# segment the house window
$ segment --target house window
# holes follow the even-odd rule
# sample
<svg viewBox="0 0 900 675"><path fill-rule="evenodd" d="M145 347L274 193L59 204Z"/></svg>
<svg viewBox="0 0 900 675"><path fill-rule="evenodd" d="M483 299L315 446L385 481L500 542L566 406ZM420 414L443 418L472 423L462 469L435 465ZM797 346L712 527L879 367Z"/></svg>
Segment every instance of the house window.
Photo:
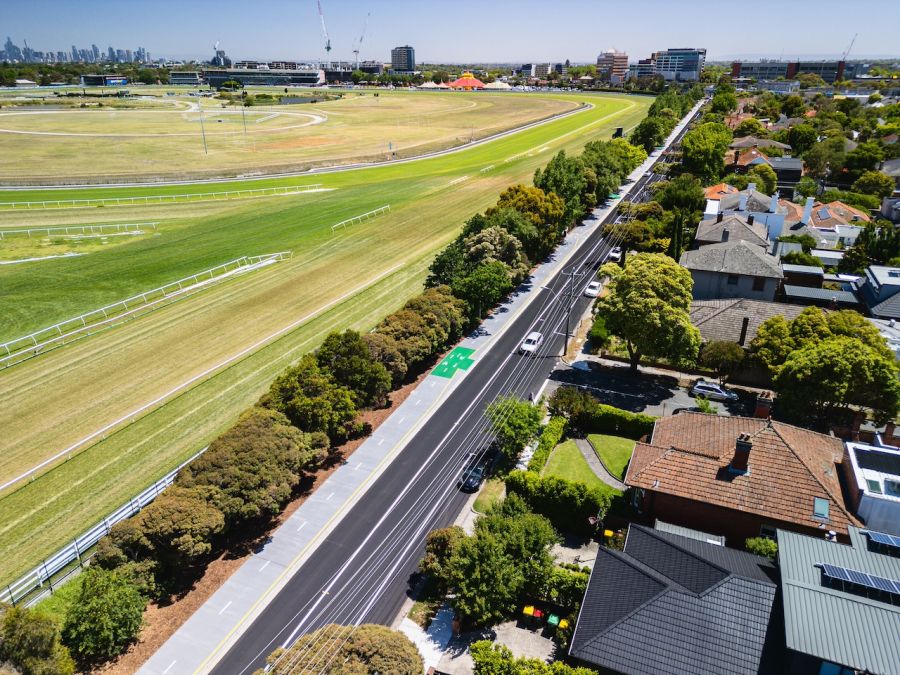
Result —
<svg viewBox="0 0 900 675"><path fill-rule="evenodd" d="M829 516L829 502L827 499L818 497L814 499L814 512L813 514L814 518L827 520Z"/></svg>
<svg viewBox="0 0 900 675"><path fill-rule="evenodd" d="M763 291L765 287L765 279L761 277L754 277L753 281L753 285L752 287L753 291Z"/></svg>
<svg viewBox="0 0 900 675"><path fill-rule="evenodd" d="M760 528L760 536L766 538L773 540L777 540L777 533L776 528L769 525L762 525Z"/></svg>
<svg viewBox="0 0 900 675"><path fill-rule="evenodd" d="M739 279L737 275L728 275L727 280L727 284L730 285L737 285Z"/></svg>

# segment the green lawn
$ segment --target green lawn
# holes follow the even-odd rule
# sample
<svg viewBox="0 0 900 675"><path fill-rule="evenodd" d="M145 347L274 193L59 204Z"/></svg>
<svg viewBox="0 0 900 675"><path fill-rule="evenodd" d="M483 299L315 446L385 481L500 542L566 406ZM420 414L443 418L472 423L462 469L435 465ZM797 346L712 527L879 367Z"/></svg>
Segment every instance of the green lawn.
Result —
<svg viewBox="0 0 900 675"><path fill-rule="evenodd" d="M502 499L504 488L504 480L497 478L490 478L484 485L475 501L473 508L479 513L486 513L491 506Z"/></svg>
<svg viewBox="0 0 900 675"><path fill-rule="evenodd" d="M548 461L543 470L542 475L547 476L555 476L568 480L582 482L592 487L609 488L593 472L573 440L567 440L560 444L552 451Z"/></svg>
<svg viewBox="0 0 900 675"><path fill-rule="evenodd" d="M366 331L420 289L433 253L457 234L465 219L495 202L498 194L513 182L529 182L535 168L546 163L558 148L577 153L586 141L607 137L614 126L632 127L643 117L652 98L580 95L576 99L593 101L593 109L454 154L416 162L317 176L312 180L338 189L332 192L251 200L244 203L111 208L0 214L0 226L163 221L154 235L76 258L0 268L0 340L13 337L238 257L288 249L295 251L293 260L201 293L183 302L6 371L0 391L4 460L29 466L110 421L153 398L149 391L181 383L200 368L199 363L242 351L261 335L305 316L310 318L279 338L246 355L94 443L65 462L0 497L0 582L9 582L186 459L229 426L243 409L253 403L282 369L319 344L328 331L350 327ZM3 192L0 201L41 199L50 194L79 198L133 194L184 193L184 187L94 188L49 192L31 189ZM330 225L390 202L392 213L332 235ZM96 374L116 357L126 362L114 384ZM251 182L248 187L301 184L311 181L286 178ZM189 369L174 360L193 347L185 336L206 340L194 349ZM202 185L202 190L238 189L238 183ZM215 314L217 306L229 311L225 319ZM363 291L342 296L365 283ZM155 338L166 343L151 350ZM7 474L19 470L10 463ZM330 303L325 311L309 313Z"/></svg>
<svg viewBox="0 0 900 675"><path fill-rule="evenodd" d="M634 449L635 441L627 438L616 436L597 434L590 434L588 439L601 461L610 473L622 481Z"/></svg>

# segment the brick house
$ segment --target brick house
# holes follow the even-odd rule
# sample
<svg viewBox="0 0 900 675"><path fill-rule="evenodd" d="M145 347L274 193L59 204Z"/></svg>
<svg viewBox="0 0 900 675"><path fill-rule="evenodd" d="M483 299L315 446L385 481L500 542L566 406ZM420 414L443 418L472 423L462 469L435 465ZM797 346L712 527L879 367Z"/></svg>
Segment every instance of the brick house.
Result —
<svg viewBox="0 0 900 675"><path fill-rule="evenodd" d="M838 477L844 450L840 439L766 419L721 416L687 412L656 421L649 443L637 443L624 481L632 490L633 504L648 518L657 518L674 524L724 535L729 545L742 548L746 537L773 536L778 528L821 537L833 530L842 541L848 538L848 526L860 524L846 504Z"/></svg>

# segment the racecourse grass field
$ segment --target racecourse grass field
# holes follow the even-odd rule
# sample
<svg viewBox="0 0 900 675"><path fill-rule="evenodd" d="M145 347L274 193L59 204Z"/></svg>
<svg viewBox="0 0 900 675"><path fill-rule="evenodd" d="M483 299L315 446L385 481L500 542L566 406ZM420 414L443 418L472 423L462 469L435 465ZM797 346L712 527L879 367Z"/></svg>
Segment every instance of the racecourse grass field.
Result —
<svg viewBox="0 0 900 675"><path fill-rule="evenodd" d="M247 201L15 213L0 212L0 229L84 223L158 221L154 234L77 256L0 267L0 342L244 255L293 250L294 258L227 282L165 308L0 372L0 428L4 429L0 459L0 484L117 420L123 423L74 452L71 458L0 495L0 583L10 581L208 443L262 394L278 371L317 345L329 331L351 327L366 330L418 291L433 253L453 238L466 218L494 203L500 190L516 182L524 182L560 148L577 151L592 138L608 138L614 126L632 127L643 117L651 99L620 97L561 97L576 105L588 99L594 108L484 144L440 157L316 176L330 192L261 198ZM67 197L86 198L184 190L184 185L65 190ZM389 203L390 213L331 233L332 224ZM47 190L0 192L0 201L41 199ZM303 184L298 179L277 178L243 183L249 187ZM128 413L170 392L175 392L131 421ZM227 184L209 184L201 189L216 190ZM264 340L280 330L278 339Z"/></svg>
<svg viewBox="0 0 900 675"><path fill-rule="evenodd" d="M0 143L5 150L0 156L0 182L70 182L101 176L121 180L138 179L142 176L195 177L309 169L316 166L385 160L390 156L403 157L465 144L470 141L574 109L578 103L561 97L513 94L411 92L402 94L345 91L342 98L316 103L243 108L213 99L192 98L155 99L142 108L140 99L129 107L99 108L95 102L83 108L32 106L20 109L0 109Z"/></svg>

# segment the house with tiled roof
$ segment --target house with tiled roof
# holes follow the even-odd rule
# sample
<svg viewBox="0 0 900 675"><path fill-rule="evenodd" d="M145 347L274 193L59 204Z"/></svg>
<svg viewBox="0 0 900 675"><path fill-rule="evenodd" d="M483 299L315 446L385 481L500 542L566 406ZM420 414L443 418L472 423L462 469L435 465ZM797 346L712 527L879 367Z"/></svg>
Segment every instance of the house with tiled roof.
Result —
<svg viewBox="0 0 900 675"><path fill-rule="evenodd" d="M723 182L704 188L706 200L716 201L720 200L725 195L738 193L738 188Z"/></svg>
<svg viewBox="0 0 900 675"><path fill-rule="evenodd" d="M780 672L783 653L779 611L776 602L777 572L767 559L693 538L631 524L622 552L599 548L570 645L570 657L604 672L655 675L659 673L701 675L748 674Z"/></svg>
<svg viewBox="0 0 900 675"><path fill-rule="evenodd" d="M771 162L768 156L759 148L751 147L752 148L730 150L726 157L726 165L729 170L739 172L744 172L756 166L764 164L771 167Z"/></svg>
<svg viewBox="0 0 900 675"><path fill-rule="evenodd" d="M867 223L871 222L871 217L861 210L837 200L827 203L822 203L809 196L803 206L782 199L787 214L784 235L799 235L808 234L817 240L817 248L828 249L846 249L853 245Z"/></svg>
<svg viewBox="0 0 900 675"><path fill-rule="evenodd" d="M793 148L788 144L769 139L750 136L745 137L735 138L729 146L731 149L760 148L773 147L789 151Z"/></svg>
<svg viewBox="0 0 900 675"><path fill-rule="evenodd" d="M844 450L840 439L771 420L686 412L679 415L657 419L649 442L637 443L624 481L632 491L633 502L646 517L725 535L729 546L743 547L745 539L762 535L772 536L778 528L819 536L833 530L840 539L847 539L849 526L859 524L846 503L841 488L839 472Z"/></svg>
<svg viewBox="0 0 900 675"><path fill-rule="evenodd" d="M679 263L690 271L693 281L692 295L695 300L702 300L740 297L770 301L774 300L783 276L778 259L767 253L764 247L741 240L707 245L692 251L684 251Z"/></svg>
<svg viewBox="0 0 900 675"><path fill-rule="evenodd" d="M733 342L743 347L748 347L757 334L760 325L774 316L783 316L790 321L800 314L807 307L800 305L763 301L741 298L735 299L693 300L689 311L691 323L698 328L704 342L717 341Z"/></svg>
<svg viewBox="0 0 900 675"><path fill-rule="evenodd" d="M694 247L731 241L745 241L765 248L769 246L766 227L760 223L756 222L754 214L730 214L718 213L715 217L702 220L698 225L694 239Z"/></svg>
<svg viewBox="0 0 900 675"><path fill-rule="evenodd" d="M900 268L876 265L872 265L867 268L864 275L858 283L858 296L866 306L871 316L880 319L900 319Z"/></svg>

